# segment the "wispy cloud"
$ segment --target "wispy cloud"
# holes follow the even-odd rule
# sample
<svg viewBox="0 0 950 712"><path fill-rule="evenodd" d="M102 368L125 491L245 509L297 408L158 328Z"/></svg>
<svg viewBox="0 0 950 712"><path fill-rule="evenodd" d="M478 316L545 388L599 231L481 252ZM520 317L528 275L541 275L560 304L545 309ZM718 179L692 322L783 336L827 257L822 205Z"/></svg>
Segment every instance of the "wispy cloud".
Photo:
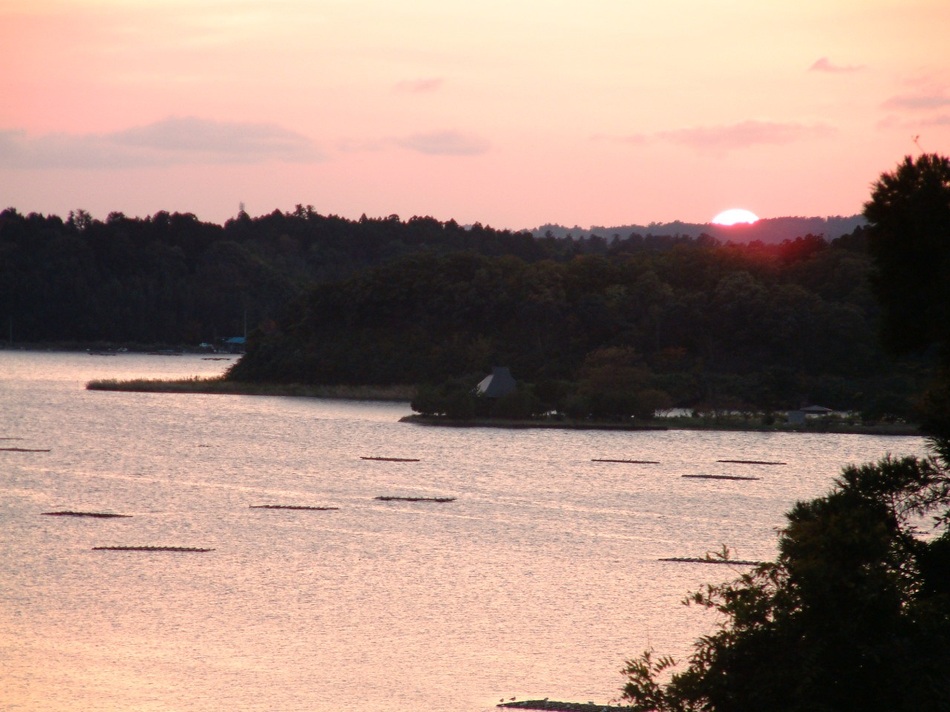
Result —
<svg viewBox="0 0 950 712"><path fill-rule="evenodd" d="M419 133L400 138L394 139L395 143L403 148L425 154L432 155L477 155L485 153L491 148L489 142L483 138L472 134L466 134L454 131L437 131L425 133Z"/></svg>
<svg viewBox="0 0 950 712"><path fill-rule="evenodd" d="M268 161L307 162L322 160L324 156L308 138L274 124L264 123L224 122L190 117L171 117L151 124L103 134L49 134L32 138L22 131L0 131L0 165L17 168L107 169L190 164L248 164Z"/></svg>
<svg viewBox="0 0 950 712"><path fill-rule="evenodd" d="M895 129L919 132L922 128L929 127L939 127L950 126L950 114L938 114L930 116L920 117L919 115L909 118L906 114L900 115L890 114L877 122L876 128L886 130Z"/></svg>
<svg viewBox="0 0 950 712"><path fill-rule="evenodd" d="M831 73L848 73L862 71L866 67L863 65L841 65L833 63L828 57L822 57L817 60L809 67L809 71L813 71Z"/></svg>
<svg viewBox="0 0 950 712"><path fill-rule="evenodd" d="M633 134L614 136L603 134L596 134L591 138L595 141L605 141L613 143L617 143L631 145L642 145L646 144L650 141L650 137L646 134Z"/></svg>
<svg viewBox="0 0 950 712"><path fill-rule="evenodd" d="M827 137L835 132L833 128L824 124L805 125L793 122L776 122L748 120L737 124L690 128L659 132L655 136L672 143L686 146L699 150L735 150L763 144L786 144L811 139Z"/></svg>
<svg viewBox="0 0 950 712"><path fill-rule="evenodd" d="M950 106L950 96L942 89L896 95L883 103L886 108L893 109L919 111L939 109Z"/></svg>
<svg viewBox="0 0 950 712"><path fill-rule="evenodd" d="M396 84L395 88L397 92L404 93L420 94L425 93L432 93L440 90L444 83L444 79L440 77L427 78L401 81Z"/></svg>
<svg viewBox="0 0 950 712"><path fill-rule="evenodd" d="M490 150L491 145L488 140L478 135L451 130L423 132L396 137L392 136L379 138L343 138L336 143L336 148L345 153L375 152L384 151L395 147L428 155L463 156L471 156L483 154Z"/></svg>
<svg viewBox="0 0 950 712"><path fill-rule="evenodd" d="M836 129L826 124L813 124L809 125L793 122L775 122L755 120L748 120L734 124L694 127L610 137L602 135L595 136L594 140L604 140L631 145L644 145L661 142L684 146L698 151L719 153L750 148L759 145L779 145L827 137L836 134Z"/></svg>

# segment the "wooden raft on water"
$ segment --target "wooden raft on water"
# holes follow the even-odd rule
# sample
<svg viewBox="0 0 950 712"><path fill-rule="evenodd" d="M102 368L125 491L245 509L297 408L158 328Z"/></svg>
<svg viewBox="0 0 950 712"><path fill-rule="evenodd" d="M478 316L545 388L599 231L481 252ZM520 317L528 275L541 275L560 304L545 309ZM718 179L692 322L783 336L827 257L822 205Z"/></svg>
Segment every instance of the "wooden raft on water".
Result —
<svg viewBox="0 0 950 712"><path fill-rule="evenodd" d="M131 516L122 514L101 512L64 511L55 511L51 512L42 512L41 514L45 516L61 516L78 517L101 518L127 518Z"/></svg>
<svg viewBox="0 0 950 712"><path fill-rule="evenodd" d="M540 700L512 701L500 703L496 707L517 709L546 710L553 712L614 712L629 711L631 707L604 704L567 702L544 699Z"/></svg>
<svg viewBox="0 0 950 712"><path fill-rule="evenodd" d="M787 462L771 461L750 460L734 459L721 459L716 461L719 463L740 464L771 465L787 465Z"/></svg>
<svg viewBox="0 0 950 712"><path fill-rule="evenodd" d="M590 461L594 462L615 463L640 464L660 464L659 461L646 460L624 459L595 458Z"/></svg>
<svg viewBox="0 0 950 712"><path fill-rule="evenodd" d="M360 459L365 460L377 461L398 462L418 462L421 460L418 458L410 458L390 457L368 456L361 456Z"/></svg>
<svg viewBox="0 0 950 712"><path fill-rule="evenodd" d="M763 563L758 561L731 559L724 559L693 557L670 557L657 560L663 562L688 563L711 564L726 565L731 564L745 566L757 566Z"/></svg>
<svg viewBox="0 0 950 712"><path fill-rule="evenodd" d="M762 479L758 477L722 475L688 475L681 475L682 478L705 479L728 480L753 481Z"/></svg>
<svg viewBox="0 0 950 712"><path fill-rule="evenodd" d="M331 506L318 506L296 505L265 504L263 505L249 505L249 508L256 509L269 509L292 510L325 511L339 510L339 507Z"/></svg>
<svg viewBox="0 0 950 712"><path fill-rule="evenodd" d="M149 552L200 553L214 551L212 548L186 547L166 546L98 546L91 549L95 551L124 551Z"/></svg>
<svg viewBox="0 0 950 712"><path fill-rule="evenodd" d="M394 501L407 502L426 502L443 503L455 501L456 497L426 497L404 496L390 496L385 495L375 497L376 500L388 502Z"/></svg>

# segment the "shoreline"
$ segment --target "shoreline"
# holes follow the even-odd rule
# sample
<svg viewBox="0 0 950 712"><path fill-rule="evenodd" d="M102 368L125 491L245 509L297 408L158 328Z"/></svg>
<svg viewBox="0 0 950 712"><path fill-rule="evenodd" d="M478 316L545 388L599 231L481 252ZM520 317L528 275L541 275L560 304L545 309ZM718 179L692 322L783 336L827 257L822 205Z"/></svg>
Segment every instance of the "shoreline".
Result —
<svg viewBox="0 0 950 712"><path fill-rule="evenodd" d="M739 420L706 420L677 416L656 418L648 424L562 420L536 420L515 421L492 419L452 420L443 417L414 414L402 417L400 421L428 427L488 427L514 429L536 428L541 429L642 431L693 430L774 433L855 434L898 436L922 436L917 426L906 424L864 424L829 422L814 422L799 426L784 424L765 425Z"/></svg>
<svg viewBox="0 0 950 712"><path fill-rule="evenodd" d="M482 418L452 420L444 417L414 414L401 417L399 422L428 427L526 429L601 430L633 432L642 431L695 430L776 433L855 434L895 436L922 436L916 425L901 423L856 423L837 419L817 418L799 426L782 423L765 424L753 418L739 416L728 418L680 416L660 417L646 423L582 421L563 419L509 420ZM221 377L209 378L195 377L181 380L157 379L138 379L128 380L106 379L90 381L86 385L86 390L162 393L184 393L230 395L300 397L409 403L415 392L415 387L406 385L384 386L313 385L297 384L264 384L228 381Z"/></svg>
<svg viewBox="0 0 950 712"><path fill-rule="evenodd" d="M87 382L85 388L89 390L160 393L184 393L226 395L303 397L345 400L363 400L393 402L408 402L413 396L415 388L411 386L368 386L281 384L262 384L228 381L221 377L195 377L187 379L172 380L166 379L134 379L130 380L102 379Z"/></svg>

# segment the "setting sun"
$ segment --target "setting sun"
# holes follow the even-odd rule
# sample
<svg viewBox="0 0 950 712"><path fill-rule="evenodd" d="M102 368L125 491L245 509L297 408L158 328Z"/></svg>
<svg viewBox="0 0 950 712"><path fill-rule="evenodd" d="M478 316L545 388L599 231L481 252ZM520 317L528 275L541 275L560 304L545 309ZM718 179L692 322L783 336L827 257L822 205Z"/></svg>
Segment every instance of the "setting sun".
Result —
<svg viewBox="0 0 950 712"><path fill-rule="evenodd" d="M732 208L721 212L714 217L712 221L713 224L729 226L740 223L753 224L759 220L758 216L748 210L739 208Z"/></svg>

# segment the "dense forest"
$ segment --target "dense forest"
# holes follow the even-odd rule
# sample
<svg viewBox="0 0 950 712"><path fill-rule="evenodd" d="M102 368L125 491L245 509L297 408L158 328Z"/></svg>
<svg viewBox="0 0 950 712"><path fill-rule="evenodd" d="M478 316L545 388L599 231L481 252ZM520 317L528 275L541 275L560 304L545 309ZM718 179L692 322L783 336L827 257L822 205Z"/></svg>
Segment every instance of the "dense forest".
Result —
<svg viewBox="0 0 950 712"><path fill-rule="evenodd" d="M877 308L869 287L870 262L863 228L829 242L812 234L774 244L726 244L707 235L545 237L418 217L347 220L299 206L293 211L252 218L243 212L223 225L200 222L194 215L161 213L145 219L114 213L102 222L79 210L65 219L6 210L0 214L0 311L11 343L191 345L248 333L247 354L229 375L232 380L376 385L470 383L497 365L507 365L520 383L531 384L532 408L570 409L573 402L598 415L649 411L665 406L784 409L811 403L862 410L871 417L909 415L915 384L912 365L897 367L879 349Z"/></svg>
<svg viewBox="0 0 950 712"><path fill-rule="evenodd" d="M931 449L928 457L886 457L875 463L845 467L827 494L809 501L798 501L786 515L786 525L779 530L776 559L747 568L732 581L705 586L690 594L685 602L716 613L715 631L697 638L684 664L648 649L626 664L624 698L632 712L733 712L743 710L851 712L912 712L950 709L950 464L950 189L950 158L931 153L905 157L896 170L882 174L862 212L868 221L867 248L872 260L871 287L880 308L883 342L890 354L931 354L931 368L920 406L920 426ZM707 555L707 560L730 561L726 546L718 556Z"/></svg>
<svg viewBox="0 0 950 712"><path fill-rule="evenodd" d="M0 213L0 334L6 343L79 343L108 342L128 344L195 345L245 333L272 318L284 304L312 284L343 278L359 270L422 250L440 253L469 249L485 255L513 254L529 261L583 250L589 241L534 240L529 233L514 233L423 218L402 221L396 216L355 221L317 214L310 206L297 206L296 211L252 218L243 212L222 226L200 221L192 214L160 212L143 220L113 213L103 222L82 211L71 212L67 219L36 214L22 215L10 208Z"/></svg>
<svg viewBox="0 0 950 712"><path fill-rule="evenodd" d="M522 399L508 416L551 410L604 417L651 413L661 407L787 409L815 401L834 408L860 409L870 418L908 415L914 385L911 367L897 368L879 347L876 306L868 285L870 263L861 232L831 243L810 235L775 246L722 244L712 239L665 240L651 246L635 238L612 242L603 253L530 261L512 256L495 257L470 253L420 254L360 273L340 282L318 285L290 305L248 344L248 353L230 374L235 380L365 384L422 383L437 386L454 380L465 390L496 365L508 366L516 378L532 385L530 403Z"/></svg>

